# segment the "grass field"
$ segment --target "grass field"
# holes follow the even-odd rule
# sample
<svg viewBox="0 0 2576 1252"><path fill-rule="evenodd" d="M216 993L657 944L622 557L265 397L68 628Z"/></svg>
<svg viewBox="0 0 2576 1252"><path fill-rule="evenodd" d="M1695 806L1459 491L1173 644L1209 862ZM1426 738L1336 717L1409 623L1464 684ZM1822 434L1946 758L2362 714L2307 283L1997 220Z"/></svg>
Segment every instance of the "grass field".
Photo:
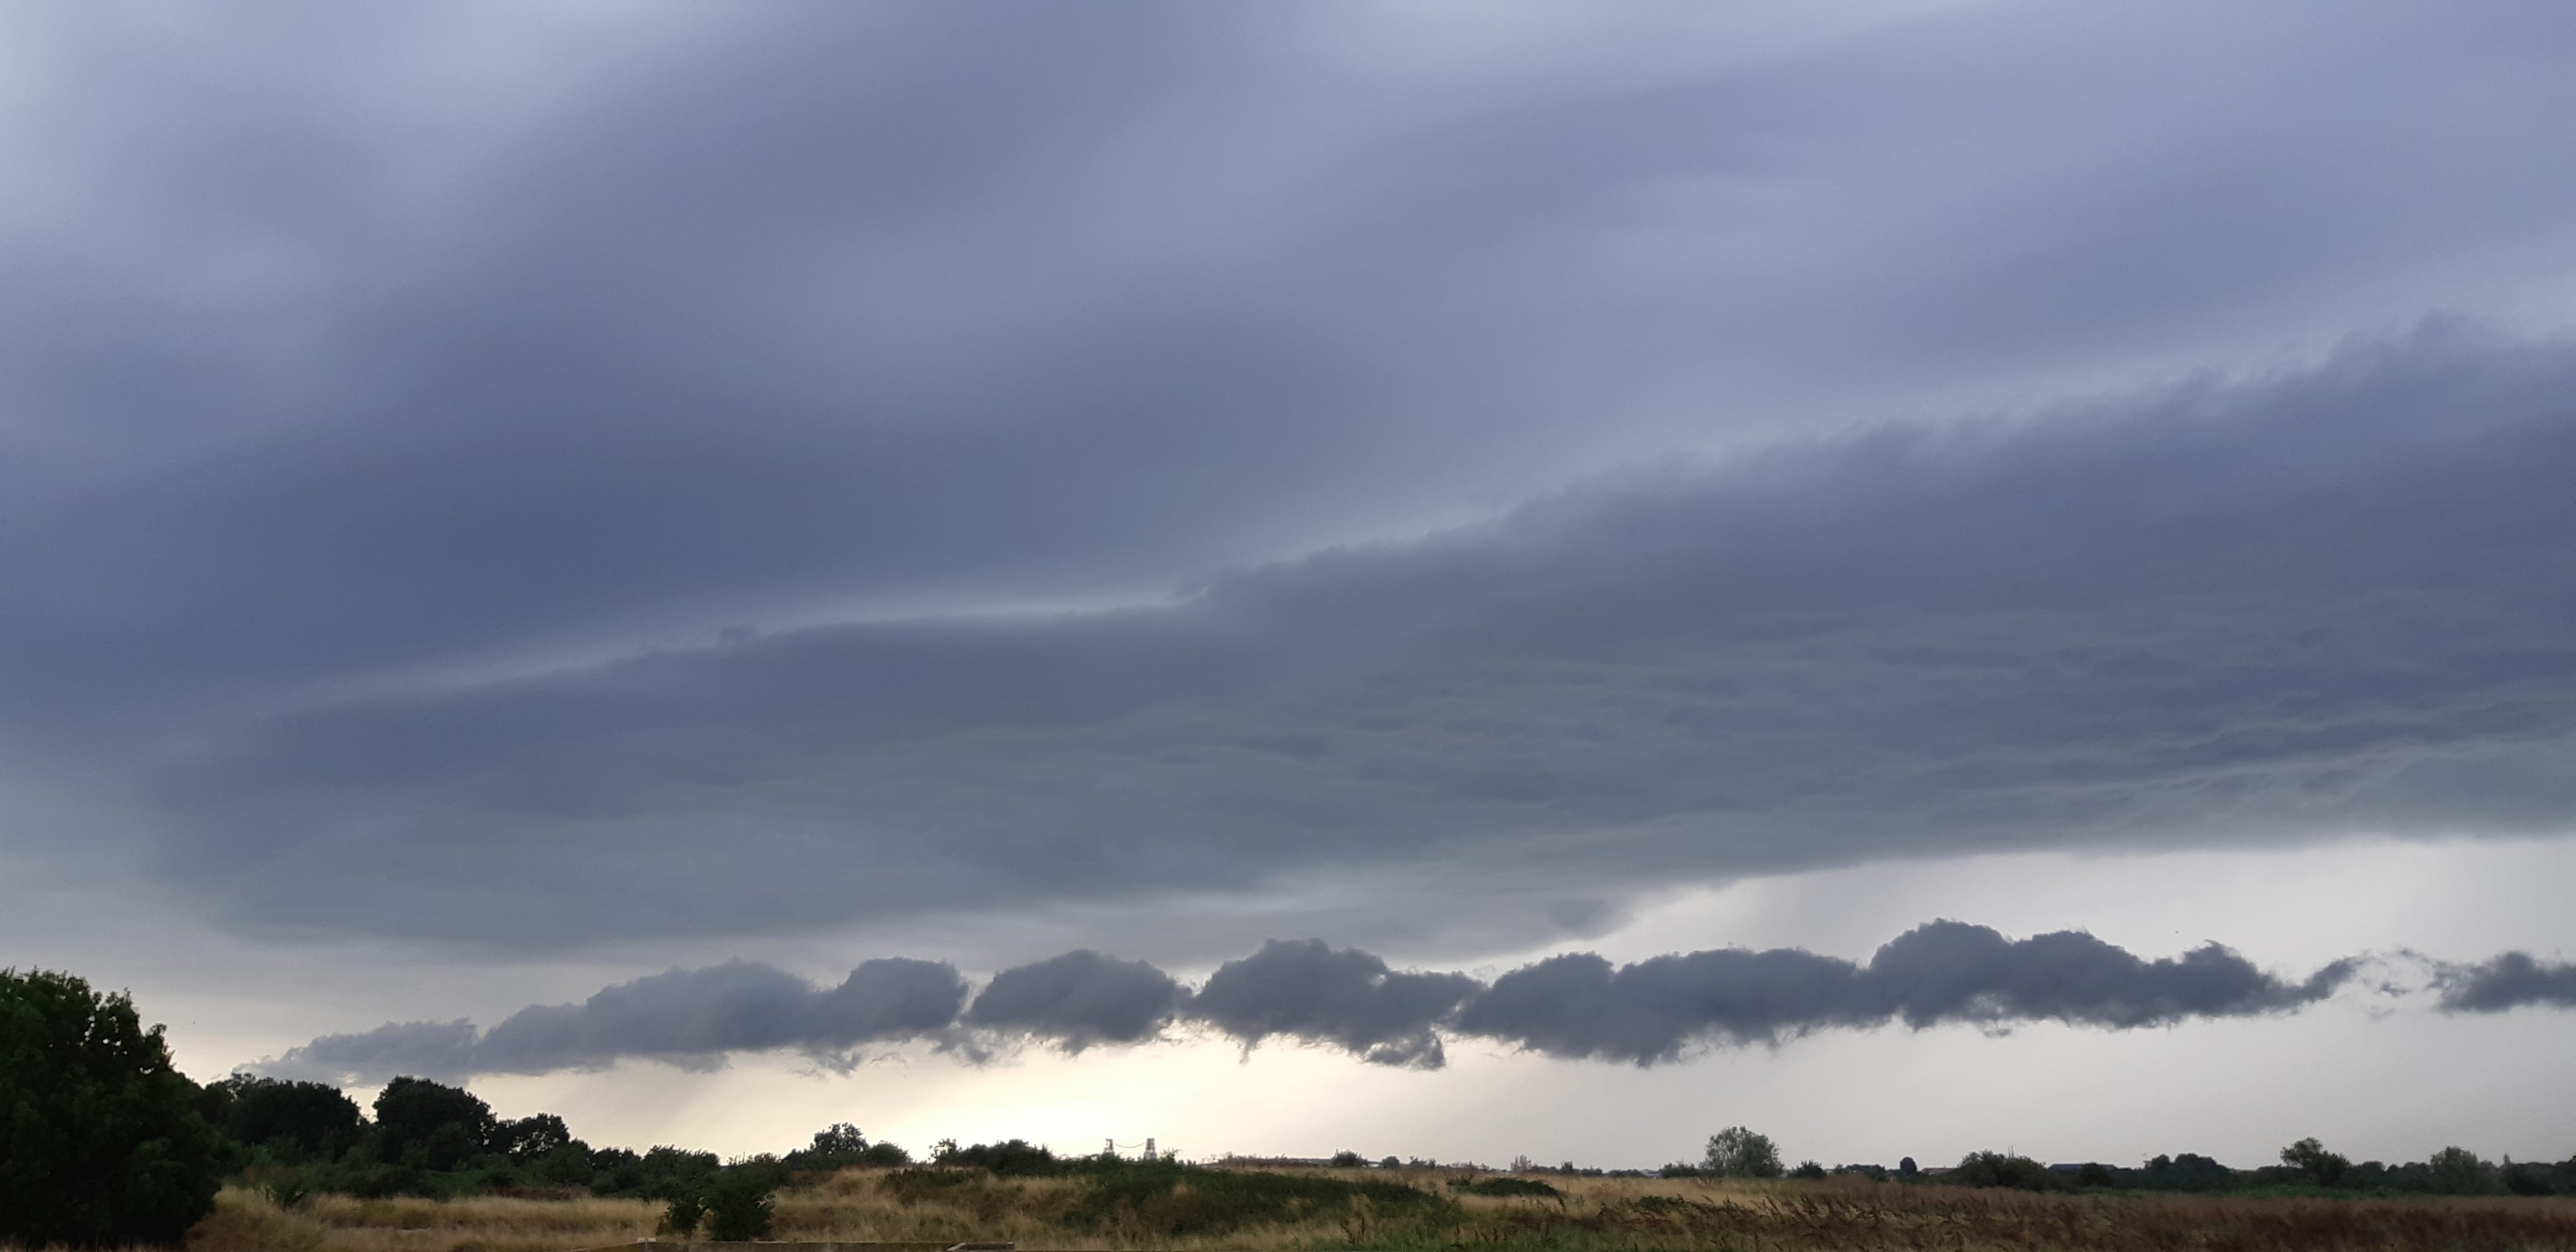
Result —
<svg viewBox="0 0 2576 1252"><path fill-rule="evenodd" d="M844 1170L779 1193L775 1239L907 1242L1011 1241L1026 1249L1331 1250L1346 1249L1639 1250L1728 1249L1733 1251L2099 1249L2117 1252L2414 1249L2576 1251L2576 1198L2288 1198L2037 1194L1872 1183L1857 1179L1752 1184L1629 1178L1547 1178L1561 1195L1487 1196L1460 1191L1458 1172L1427 1170L1312 1170L1083 1177L997 1178L975 1171ZM490 1197L452 1201L315 1196L284 1209L259 1192L233 1187L190 1239L191 1252L550 1252L630 1242L653 1234L661 1206L629 1199Z"/></svg>

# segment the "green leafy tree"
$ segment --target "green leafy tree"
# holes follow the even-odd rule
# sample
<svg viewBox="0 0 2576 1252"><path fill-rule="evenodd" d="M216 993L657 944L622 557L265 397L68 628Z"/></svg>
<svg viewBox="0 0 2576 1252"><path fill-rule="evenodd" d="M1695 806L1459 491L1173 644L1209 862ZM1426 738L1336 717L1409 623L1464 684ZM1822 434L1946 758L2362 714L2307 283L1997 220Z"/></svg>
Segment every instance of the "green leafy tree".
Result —
<svg viewBox="0 0 2576 1252"><path fill-rule="evenodd" d="M2333 1187L2342 1179L2351 1166L2349 1159L2339 1154L2326 1150L2317 1138L2304 1138L2281 1150L2280 1158L2284 1164L2298 1169L2312 1182L2320 1186Z"/></svg>
<svg viewBox="0 0 2576 1252"><path fill-rule="evenodd" d="M2481 1194L2499 1190L2499 1184L2495 1168L2468 1149L2456 1146L2448 1146L2432 1154L2425 1162L2434 1190L2451 1194Z"/></svg>
<svg viewBox="0 0 2576 1252"><path fill-rule="evenodd" d="M1777 1147L1769 1137L1752 1131L1743 1126L1734 1126L1710 1137L1703 1165L1711 1175L1730 1178L1777 1178L1783 1174L1783 1166Z"/></svg>
<svg viewBox="0 0 2576 1252"><path fill-rule="evenodd" d="M211 1210L225 1151L219 1135L196 1110L200 1091L172 1066L161 1026L144 1029L129 996L97 994L80 978L63 972L0 970L0 1239L38 1248L49 1243L80 1247L178 1244L189 1227Z"/></svg>
<svg viewBox="0 0 2576 1252"><path fill-rule="evenodd" d="M2047 1168L2031 1158L2007 1153L1981 1151L1969 1153L1943 1180L1946 1184L1976 1187L1999 1187L2035 1191L2049 1190L2058 1182Z"/></svg>
<svg viewBox="0 0 2576 1252"><path fill-rule="evenodd" d="M466 1090L407 1075L391 1080L373 1103L381 1156L389 1163L416 1165L435 1170L453 1170L486 1151L497 1134L497 1121L486 1103Z"/></svg>
<svg viewBox="0 0 2576 1252"><path fill-rule="evenodd" d="M548 1113L540 1113L524 1118L497 1123L491 1137L491 1147L516 1163L525 1164L548 1156L557 1150L577 1142L560 1116Z"/></svg>
<svg viewBox="0 0 2576 1252"><path fill-rule="evenodd" d="M220 1131L245 1148L264 1148L275 1158L288 1164L335 1157L356 1141L364 1128L360 1106L336 1088L322 1083L281 1080L238 1074L210 1085L200 1103L201 1110L220 1103L222 1116L208 1116Z"/></svg>

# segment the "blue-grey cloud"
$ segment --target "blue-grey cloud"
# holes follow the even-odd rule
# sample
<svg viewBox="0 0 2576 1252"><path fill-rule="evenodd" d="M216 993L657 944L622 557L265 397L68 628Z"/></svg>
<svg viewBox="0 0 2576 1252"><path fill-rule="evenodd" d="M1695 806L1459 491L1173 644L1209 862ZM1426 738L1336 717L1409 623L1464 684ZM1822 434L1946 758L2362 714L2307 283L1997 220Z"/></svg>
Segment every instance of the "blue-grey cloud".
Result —
<svg viewBox="0 0 2576 1252"><path fill-rule="evenodd" d="M475 1050L481 1033L466 1019L447 1021L390 1022L367 1031L324 1035L259 1064L257 1068L269 1076L336 1083L375 1084L403 1075L455 1081L489 1070Z"/></svg>
<svg viewBox="0 0 2576 1252"><path fill-rule="evenodd" d="M1455 1028L1559 1057L1594 1057L1645 1064L1674 1060L1694 1044L1772 1042L1826 1028L1873 1026L1894 1019L1918 1029L1949 1022L2005 1023L2047 1021L2120 1029L2172 1023L2186 1018L2238 1016L2290 1010L2330 995L2356 972L2356 960L2336 961L2301 982L2284 981L2215 943L2174 958L2146 960L2082 932L2055 932L2013 941L1988 927L1936 920L1886 944L1864 965L1793 949L1707 951L1660 957L1618 968L1592 953L1555 957L1504 975L1459 1013Z"/></svg>
<svg viewBox="0 0 2576 1252"><path fill-rule="evenodd" d="M2515 950L2473 966L2443 968L2435 979L2443 1009L2456 1012L2495 1013L2528 1006L2576 1008L2576 964L2543 961Z"/></svg>
<svg viewBox="0 0 2576 1252"><path fill-rule="evenodd" d="M1085 949L999 972L974 1000L962 1019L968 1025L1001 1033L1032 1036L1075 1052L1100 1043L1139 1043L1163 1031L1186 996L1173 978L1145 962L1124 961Z"/></svg>
<svg viewBox="0 0 2576 1252"><path fill-rule="evenodd" d="M1858 968L1846 961L1797 950L1725 949L1659 957L1620 968L1590 952L1557 956L1505 974L1460 1012L1457 1029L1562 1058L1594 1057L1643 1063L1674 1059L1689 1045L1711 1039L1738 1042L1773 1039L1825 1027L1871 1025L1887 1016L1875 987L1866 985Z"/></svg>
<svg viewBox="0 0 2576 1252"><path fill-rule="evenodd" d="M865 1045L934 1036L952 1026L966 1001L967 985L953 965L884 957L862 963L838 986L823 989L766 964L738 961L696 969L676 969L602 989L579 1004L529 1006L479 1034L469 1023L390 1023L371 1032L321 1037L264 1065L273 1075L379 1082L398 1073L438 1078L477 1073L537 1074L569 1069L598 1069L631 1057L702 1069L716 1065L730 1052L791 1049L825 1056Z"/></svg>
<svg viewBox="0 0 2576 1252"><path fill-rule="evenodd" d="M2380 831L2554 832L2576 805L2564 758L2576 741L2576 567L2558 558L2576 514L2559 484L2576 473L2576 347L2498 343L2439 326L2271 379L2207 382L2032 420L1883 430L1592 483L1471 528L1223 573L1164 608L828 627L517 679L331 702L270 718L157 780L177 827L165 871L204 884L247 925L542 946L618 934L802 929L932 910L1142 900L1177 891L1257 892L1298 876L1338 875L1346 890L1471 914L1492 893L1545 888L1594 899L1652 885L1916 856L2041 847L2168 847ZM607 892L593 867L613 855L636 867ZM510 882L468 871L507 851Z"/></svg>
<svg viewBox="0 0 2576 1252"><path fill-rule="evenodd" d="M1569 917L1648 885L1965 851L2564 827L2570 792L2569 347L2429 334L2277 377L2236 375L1871 434L1854 423L2084 393L2407 323L2427 309L2515 310L2566 287L2576 190L2561 8L2211 11L1902 5L1447 15L1355 7L1058 9L1001 22L974 8L475 7L139 25L81 7L1 16L0 40L45 67L0 124L19 195L0 219L0 748L108 809L148 804L141 865L223 926L310 941L365 937L513 950L903 923L930 913L1260 895L1319 881L1437 929L1511 908ZM1617 473L1673 447L1724 455Z"/></svg>
<svg viewBox="0 0 2576 1252"><path fill-rule="evenodd" d="M1483 986L1467 974L1394 971L1373 954L1351 949L1333 949L1320 940L1272 941L1251 956L1221 965L1189 1001L1190 1015L1252 1046L1275 1034L1338 1046L1379 1064L1438 1069L1445 1060L1441 1039L1433 1030Z"/></svg>
<svg viewBox="0 0 2576 1252"><path fill-rule="evenodd" d="M401 1073L442 1076L597 1068L628 1057L703 1068L734 1052L789 1050L831 1057L863 1044L927 1038L970 1060L985 1055L984 1041L1026 1041L1070 1051L1164 1039L1177 1029L1205 1029L1254 1047L1275 1036L1338 1049L1373 1064L1437 1070L1445 1064L1445 1037L1479 1038L1556 1057L1647 1064L1676 1061L1701 1048L1782 1042L1825 1029L2053 1021L2108 1030L2294 1011L2332 994L2356 972L2358 959L2334 962L2301 981L2282 980L2215 943L2174 958L2145 959L2078 931L2010 940L1990 928L1940 920L1906 932L1862 964L1796 949L1694 951L1618 966L1591 952L1560 955L1505 973L1488 985L1468 974L1393 970L1373 954L1312 941L1270 941L1249 957L1223 964L1194 992L1154 966L1081 950L999 972L970 1003L952 966L917 960L870 960L828 992L773 967L745 962L670 972L610 987L580 1004L528 1007L479 1035L469 1023L390 1023L371 1032L324 1036L259 1066L276 1075L371 1083Z"/></svg>

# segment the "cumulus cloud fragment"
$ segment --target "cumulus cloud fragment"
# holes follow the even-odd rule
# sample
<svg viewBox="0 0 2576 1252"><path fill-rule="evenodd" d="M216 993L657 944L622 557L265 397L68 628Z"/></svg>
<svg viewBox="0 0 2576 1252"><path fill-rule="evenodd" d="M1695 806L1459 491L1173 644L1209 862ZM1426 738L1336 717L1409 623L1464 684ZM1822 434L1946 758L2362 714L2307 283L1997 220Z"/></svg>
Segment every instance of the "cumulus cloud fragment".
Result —
<svg viewBox="0 0 2576 1252"><path fill-rule="evenodd" d="M964 1018L966 1024L995 1031L1030 1035L1074 1052L1101 1043L1136 1043L1155 1036L1168 1024L1185 995L1180 983L1147 962L1120 960L1084 948L1044 961L1001 971L976 998Z"/></svg>
<svg viewBox="0 0 2576 1252"><path fill-rule="evenodd" d="M2238 1016L2292 1009L2329 994L2351 974L2352 962L2337 962L2302 983L2287 983L2214 943L2173 959L2145 960L2083 932L2056 932L2014 941L1987 927L1936 920L1883 945L1866 966L1796 949L1727 949L1658 957L1619 968L1590 953L1560 955L1506 974L1458 1013L1456 1029L1559 1057L1588 1057L1644 1064L1675 1060L1693 1043L1775 1042L1825 1028L1874 1026L1896 1018L1917 1029L1953 1020L1992 1023L2047 1020L2122 1029L2200 1017Z"/></svg>
<svg viewBox="0 0 2576 1252"><path fill-rule="evenodd" d="M262 1063L255 1068L272 1077L339 1083L373 1083L404 1074L428 1078L460 1080L487 1070L477 1055L478 1032L469 1020L390 1022L369 1031L323 1035Z"/></svg>
<svg viewBox="0 0 2576 1252"><path fill-rule="evenodd" d="M687 1068L714 1068L730 1053L790 1049L823 1055L863 1044L929 1036L951 1026L965 1001L968 986L952 965L893 957L866 961L837 986L825 990L767 964L739 961L693 969L675 969L604 988L580 1003L529 1006L479 1034L469 1022L393 1023L361 1034L324 1036L260 1067L277 1075L370 1083L403 1073L438 1078L483 1073L533 1074L605 1067L623 1059L650 1059Z"/></svg>
<svg viewBox="0 0 2576 1252"><path fill-rule="evenodd" d="M1438 1069L1445 1061L1441 1040L1433 1030L1483 986L1467 974L1392 971L1380 957L1354 949L1332 949L1319 939L1268 942L1253 955L1221 966L1189 1001L1190 1014L1251 1046L1272 1035L1287 1035L1338 1046L1375 1064Z"/></svg>
<svg viewBox="0 0 2576 1252"><path fill-rule="evenodd" d="M2543 962L2522 951L2510 951L2477 965L2444 968L2435 979L2441 1009L2453 1012L2495 1013L2528 1006L2576 1008L2576 963Z"/></svg>
<svg viewBox="0 0 2576 1252"><path fill-rule="evenodd" d="M1869 963L1864 981L1889 1011L1916 1028L1947 1021L2053 1020L2118 1028L2163 1024L2194 1016L2230 1016L2292 1008L2332 993L2356 968L2351 960L2336 961L2301 983L2289 983L2263 971L2233 951L2212 942L2174 958L2147 960L2081 931L2060 931L2012 941L1991 928L1944 920L1922 925L1881 947Z"/></svg>

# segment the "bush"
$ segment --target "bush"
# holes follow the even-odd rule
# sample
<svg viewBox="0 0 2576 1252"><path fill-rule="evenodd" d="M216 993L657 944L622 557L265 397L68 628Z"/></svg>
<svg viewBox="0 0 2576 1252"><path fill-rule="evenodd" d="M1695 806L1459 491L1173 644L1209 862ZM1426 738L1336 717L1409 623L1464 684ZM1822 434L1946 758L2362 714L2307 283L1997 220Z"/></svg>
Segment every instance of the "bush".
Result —
<svg viewBox="0 0 2576 1252"><path fill-rule="evenodd" d="M2234 1172L2212 1158L2194 1153L2155 1156L2130 1175L2132 1185L2155 1190L2207 1191L2227 1188L2235 1182Z"/></svg>
<svg viewBox="0 0 2576 1252"><path fill-rule="evenodd" d="M943 1141L933 1155L933 1165L978 1167L1000 1176L1042 1176L1064 1172L1065 1165L1047 1148L1030 1144L1020 1138L993 1145L979 1144L960 1149L953 1140Z"/></svg>
<svg viewBox="0 0 2576 1252"><path fill-rule="evenodd" d="M1972 1152L1962 1159L1958 1167L1941 1180L1947 1184L1975 1187L1996 1187L2035 1191L2049 1190L2058 1182L2046 1167L2029 1157L1993 1152Z"/></svg>
<svg viewBox="0 0 2576 1252"><path fill-rule="evenodd" d="M664 1215L657 1228L658 1233L689 1237L694 1236L705 1215L707 1207L705 1198L693 1189L671 1196L668 1200Z"/></svg>
<svg viewBox="0 0 2576 1252"><path fill-rule="evenodd" d="M188 1228L211 1211L222 1168L223 1141L196 1110L200 1091L172 1067L160 1025L145 1031L128 996L95 994L85 981L68 973L0 969L0 1238L35 1246L56 1243L79 1247L178 1243Z"/></svg>
<svg viewBox="0 0 2576 1252"><path fill-rule="evenodd" d="M706 1205L711 1239L718 1241L749 1241L768 1237L772 1232L775 1193L778 1183L772 1170L757 1166L728 1170L708 1190Z"/></svg>

